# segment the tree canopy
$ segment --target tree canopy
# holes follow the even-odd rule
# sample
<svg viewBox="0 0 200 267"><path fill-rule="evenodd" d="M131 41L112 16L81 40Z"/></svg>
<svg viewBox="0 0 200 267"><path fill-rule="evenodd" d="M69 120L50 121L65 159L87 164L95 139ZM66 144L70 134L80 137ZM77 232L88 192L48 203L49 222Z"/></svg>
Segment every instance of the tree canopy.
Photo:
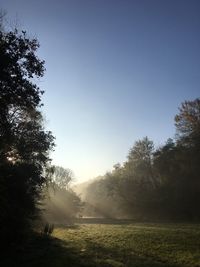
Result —
<svg viewBox="0 0 200 267"><path fill-rule="evenodd" d="M36 53L40 43L35 39L30 39L25 32L20 33L16 30L11 32L0 31L0 171L1 175L0 180L0 188L1 192L0 207L1 234L12 239L13 232L21 234L30 223L36 214L38 201L42 186L46 182L46 178L43 174L45 168L49 162L49 151L54 147L54 138L51 132L45 130L41 110L41 98L43 91L35 84L36 79L42 77L44 73L44 62L38 58Z"/></svg>
<svg viewBox="0 0 200 267"><path fill-rule="evenodd" d="M180 141L182 141L182 143L186 143L191 146L200 145L200 139L199 141L200 131L200 98L199 100L198 98L193 101L186 101L182 103L180 109L179 107L179 112L180 113L175 116L175 124L177 131L177 136Z"/></svg>

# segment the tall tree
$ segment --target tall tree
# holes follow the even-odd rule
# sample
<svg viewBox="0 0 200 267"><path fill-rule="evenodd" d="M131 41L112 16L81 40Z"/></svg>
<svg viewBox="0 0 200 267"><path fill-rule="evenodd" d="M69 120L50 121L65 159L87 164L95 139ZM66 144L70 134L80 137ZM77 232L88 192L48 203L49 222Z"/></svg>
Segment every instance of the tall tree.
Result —
<svg viewBox="0 0 200 267"><path fill-rule="evenodd" d="M0 226L1 236L11 240L18 234L19 237L30 224L36 213L37 209L37 204L42 186L45 182L46 178L43 174L45 168L49 161L49 152L54 145L54 139L51 132L45 131L41 113L41 96L44 92L35 84L35 79L43 76L44 72L44 62L37 57L36 53L39 45L37 40L28 38L25 32L20 33L16 30L9 32L4 32L0 31L0 175Z"/></svg>
<svg viewBox="0 0 200 267"><path fill-rule="evenodd" d="M150 183L155 186L155 178L153 174L152 163L153 165L153 156L154 146L153 141L149 140L148 137L145 137L141 140L136 141L134 145L130 150L128 156L128 160L126 164L126 169L130 168L134 174L134 177L142 181L143 182Z"/></svg>

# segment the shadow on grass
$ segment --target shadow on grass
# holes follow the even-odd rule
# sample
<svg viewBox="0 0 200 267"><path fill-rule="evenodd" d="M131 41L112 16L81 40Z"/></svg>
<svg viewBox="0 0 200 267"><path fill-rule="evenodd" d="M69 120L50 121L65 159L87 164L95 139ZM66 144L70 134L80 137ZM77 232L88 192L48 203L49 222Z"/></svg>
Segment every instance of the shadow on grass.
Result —
<svg viewBox="0 0 200 267"><path fill-rule="evenodd" d="M32 237L27 243L20 247L19 246L14 248L0 257L0 266L5 267L11 266L14 267L80 267L148 267L181 267L177 265L171 265L168 263L164 263L158 262L152 258L139 256L135 254L128 251L109 249L99 245L90 241L86 241L85 247L80 249L75 244L58 239L46 236L37 235Z"/></svg>

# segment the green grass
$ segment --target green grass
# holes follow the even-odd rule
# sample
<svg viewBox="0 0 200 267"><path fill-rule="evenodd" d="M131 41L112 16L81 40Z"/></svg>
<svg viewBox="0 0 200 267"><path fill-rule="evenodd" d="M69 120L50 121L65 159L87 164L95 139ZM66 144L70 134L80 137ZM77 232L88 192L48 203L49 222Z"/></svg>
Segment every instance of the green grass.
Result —
<svg viewBox="0 0 200 267"><path fill-rule="evenodd" d="M12 259L5 261L3 266L9 263L13 266L26 266L37 267L41 266L56 267L93 267L171 267L195 267L200 266L200 225L184 224L92 224L84 224L71 227L57 227L54 231L52 238L43 238L39 237L31 241L22 251L17 253L18 259L12 265Z"/></svg>

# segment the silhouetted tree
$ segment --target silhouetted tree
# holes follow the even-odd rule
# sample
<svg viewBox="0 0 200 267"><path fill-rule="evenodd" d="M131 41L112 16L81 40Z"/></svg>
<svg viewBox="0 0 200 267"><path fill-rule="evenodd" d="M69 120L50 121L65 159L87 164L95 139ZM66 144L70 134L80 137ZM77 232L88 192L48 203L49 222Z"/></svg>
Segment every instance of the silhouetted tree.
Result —
<svg viewBox="0 0 200 267"><path fill-rule="evenodd" d="M135 179L137 179L141 181L155 185L156 183L153 173L152 164L153 166L153 154L154 146L153 141L149 140L148 137L145 137L141 140L136 141L134 145L130 150L128 156L128 160L126 164L125 165L126 168L131 170L134 174Z"/></svg>
<svg viewBox="0 0 200 267"><path fill-rule="evenodd" d="M0 197L0 232L1 238L13 240L22 235L29 227L31 222L36 214L37 208L37 202L39 198L42 186L46 181L46 177L43 175L44 169L49 161L49 152L54 145L52 133L44 130L42 115L40 109L41 105L41 96L43 92L35 83L35 78L43 77L44 71L44 62L39 59L36 54L39 45L37 40L28 38L25 32L19 33L16 29L15 31L5 32L0 31Z"/></svg>

